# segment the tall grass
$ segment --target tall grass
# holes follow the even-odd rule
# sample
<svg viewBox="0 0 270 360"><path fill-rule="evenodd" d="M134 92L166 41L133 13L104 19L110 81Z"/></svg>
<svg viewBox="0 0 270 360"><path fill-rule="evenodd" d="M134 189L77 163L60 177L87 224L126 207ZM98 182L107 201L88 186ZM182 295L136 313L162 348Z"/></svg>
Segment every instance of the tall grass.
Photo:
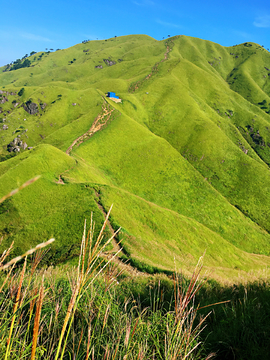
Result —
<svg viewBox="0 0 270 360"><path fill-rule="evenodd" d="M150 305L144 308L129 296L124 299L120 296L121 288L119 274L113 262L114 257L105 261L102 254L117 232L104 244L103 233L111 211L109 211L97 239L93 238L95 225L92 216L88 232L85 221L77 267L38 269L39 261L46 255L46 251L40 249L49 243L45 242L12 261L6 262L12 247L1 256L0 319L0 359L151 359L200 359L200 336L206 317L202 317L195 323L198 308L194 303L195 295L203 283L199 280L202 267L200 262L196 268L189 284L184 287L177 274L174 280L175 294L173 310L166 311L161 288L158 286ZM23 267L17 264L24 258ZM27 271L27 262L30 262L30 267ZM31 260L28 255L34 252Z"/></svg>
<svg viewBox="0 0 270 360"><path fill-rule="evenodd" d="M269 280L259 280L255 282L230 286L222 286L216 283L211 286L206 287L198 294L197 299L201 299L203 303L208 303L220 301L226 299L232 299L229 303L216 307L207 319L207 329L201 334L204 341L204 348L206 352L211 350L216 352L216 359L223 360L237 359L246 360L268 360L270 357L270 341L269 343L270 325L269 321L270 315L270 303Z"/></svg>

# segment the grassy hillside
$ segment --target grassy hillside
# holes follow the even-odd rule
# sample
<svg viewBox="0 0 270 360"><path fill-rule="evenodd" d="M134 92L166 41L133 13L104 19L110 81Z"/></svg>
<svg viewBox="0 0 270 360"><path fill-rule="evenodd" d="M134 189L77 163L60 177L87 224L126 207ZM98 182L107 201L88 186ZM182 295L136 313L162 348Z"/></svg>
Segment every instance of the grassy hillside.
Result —
<svg viewBox="0 0 270 360"><path fill-rule="evenodd" d="M38 242L40 237L56 236L55 252L57 261L64 261L57 251L70 254L69 259L76 255L76 245L84 219L93 211L99 224L103 216L99 205L107 209L114 203L111 219L114 226L123 226L122 234L125 253L135 264L153 269L173 270L174 262L188 272L202 253L207 249L206 266L217 269L216 276L225 279L258 274L268 268L270 251L270 199L269 195L270 183L270 53L257 44L247 43L227 48L211 42L185 36L177 36L160 42L144 35L134 35L104 40L82 43L68 49L34 54L29 57L30 66L14 70L11 65L0 68L0 136L2 146L0 150L0 197L37 173L43 177L34 185L2 205L0 232L4 239L4 246L15 240L18 252ZM122 103L116 103L104 96L107 91L113 91L122 99ZM5 228L10 221L10 230Z"/></svg>

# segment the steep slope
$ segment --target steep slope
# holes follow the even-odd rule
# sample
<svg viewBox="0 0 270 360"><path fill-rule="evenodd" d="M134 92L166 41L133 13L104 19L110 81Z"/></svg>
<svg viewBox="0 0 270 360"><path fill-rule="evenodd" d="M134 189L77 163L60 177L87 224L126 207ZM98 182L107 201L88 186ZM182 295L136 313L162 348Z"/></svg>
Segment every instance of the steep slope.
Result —
<svg viewBox="0 0 270 360"><path fill-rule="evenodd" d="M52 246L52 250L46 257L47 264L65 261L79 255L81 236L85 218L89 219L92 210L94 214L94 220L97 224L96 233L103 222L103 216L97 205L97 201L94 190L88 186L81 184L62 184L57 181L60 172L73 167L75 163L73 159L59 150L49 145L40 145L29 152L8 160L0 164L0 198L26 180L32 177L37 173L41 175L41 179L11 198L0 204L0 212L1 216L0 231L2 238L2 248L6 248L14 240L14 249L13 254L18 255L37 244L53 236L58 240Z"/></svg>
<svg viewBox="0 0 270 360"><path fill-rule="evenodd" d="M177 265L188 269L193 260L207 248L210 253L206 260L209 267L221 266L219 274L258 269L268 266L268 258L248 255L252 253L269 255L270 249L269 221L270 207L269 192L270 136L269 132L270 54L258 45L249 43L228 48L203 40L182 36L159 41L143 35L134 35L84 43L65 50L35 54L29 58L31 66L11 71L11 66L2 68L0 79L2 87L0 110L1 133L0 193L5 193L33 175L44 174L39 186L33 184L33 200L29 189L23 194L11 200L15 222L10 233L4 230L7 212L1 221L6 246L14 238L18 244L18 251L28 243L36 242L43 226L44 236L55 232L64 248L68 245L63 231L57 232L57 226L46 225L41 216L51 208L61 226L69 219L75 245L79 235L75 235L83 222L83 215L94 209L100 222L102 215L98 209L94 189L99 189L106 208L111 201L117 204L112 213L114 221L125 228L126 237L124 243L132 258L167 270L173 267L172 259L164 261L157 255L159 246L169 256L175 256ZM119 105L104 96L107 91L115 91L123 101ZM32 206L40 187L44 187L40 210ZM188 266L182 259L189 254L191 260ZM30 231L26 223L40 224ZM67 217L60 215L72 206L76 211L67 210ZM78 203L85 197L86 202L80 209ZM156 236L156 247L148 254ZM48 203L45 198L56 200Z"/></svg>

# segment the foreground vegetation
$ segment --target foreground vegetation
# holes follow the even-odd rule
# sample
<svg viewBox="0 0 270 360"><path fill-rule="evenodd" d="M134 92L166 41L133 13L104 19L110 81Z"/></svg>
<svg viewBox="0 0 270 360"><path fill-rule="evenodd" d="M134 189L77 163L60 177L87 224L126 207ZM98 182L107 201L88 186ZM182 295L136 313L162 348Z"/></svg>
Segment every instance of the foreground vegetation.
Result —
<svg viewBox="0 0 270 360"><path fill-rule="evenodd" d="M1 359L132 359L223 359L268 359L270 354L269 339L269 282L260 282L230 287L221 286L214 282L205 282L199 278L201 266L196 269L192 278L188 280L181 275L170 277L163 275L132 277L120 273L118 268L111 263L104 267L104 263L97 261L98 247L89 256L83 245L78 267L63 266L55 268L37 269L38 263L48 252L39 250L34 256L18 266L1 271L1 290L0 297L1 311L0 322L1 344Z"/></svg>
<svg viewBox="0 0 270 360"><path fill-rule="evenodd" d="M58 269L37 270L38 265L47 252L39 249L51 243L53 239L4 264L12 250L12 246L2 254L0 261L0 304L1 308L0 325L1 341L0 339L1 359L20 359L24 358L39 359L145 359L178 359L199 358L200 335L205 318L201 318L197 324L195 323L197 310L195 303L195 296L202 284L199 278L202 264L198 265L188 286L183 287L178 278L175 281L175 293L174 302L169 303L169 309L165 307L163 289L159 286L152 297L150 306L144 308L126 291L119 291L119 274L116 268L109 266L110 260L105 262L100 260L104 251L116 233L103 244L103 233L109 216L109 212L97 238L93 239L95 225L91 216L90 228L87 233L85 223L78 266L74 268L68 267L67 273ZM30 268L27 272L27 256L35 252ZM17 189L0 200L2 202L21 189ZM21 268L16 264L24 258L24 263ZM22 188L35 181L34 179L24 184Z"/></svg>
<svg viewBox="0 0 270 360"><path fill-rule="evenodd" d="M10 359L34 358L39 359L89 359L191 359L200 358L201 349L199 336L203 319L196 324L196 310L193 297L197 289L196 278L187 289L176 288L177 301L174 308L163 300L162 288L156 286L149 307L143 307L128 291L122 292L121 286L115 278L115 274L109 269L94 280L93 274L86 278L85 284L80 284L77 271L64 273L58 270L49 269L44 272L33 273L33 263L31 270L25 273L25 268L3 286L1 293L1 358ZM171 310L166 309L165 305L169 306Z"/></svg>
<svg viewBox="0 0 270 360"><path fill-rule="evenodd" d="M52 243L53 239L41 244L21 255L8 261L12 251L12 246L0 256L0 359L6 359L144 359L240 359L268 359L270 354L269 338L270 328L268 319L270 315L269 305L270 297L268 282L260 281L243 285L223 286L212 280L208 280L202 273L202 257L194 270L193 275L188 279L176 272L171 276L142 274L134 277L124 272L115 261L121 250L108 258L104 257L110 243L120 229L104 242L104 231L110 215L111 208L97 237L92 215L88 232L85 222L77 266L40 267L48 255L48 249L41 249ZM17 193L22 189L38 180L37 176L1 199L0 203Z"/></svg>

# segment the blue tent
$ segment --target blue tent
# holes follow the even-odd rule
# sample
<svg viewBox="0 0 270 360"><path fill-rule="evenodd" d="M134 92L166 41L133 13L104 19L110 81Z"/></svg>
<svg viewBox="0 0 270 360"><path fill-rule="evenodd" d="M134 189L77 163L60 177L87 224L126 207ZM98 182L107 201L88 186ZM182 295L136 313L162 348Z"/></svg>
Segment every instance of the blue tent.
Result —
<svg viewBox="0 0 270 360"><path fill-rule="evenodd" d="M107 97L112 98L120 99L119 98L119 96L116 96L114 92L108 92L107 95Z"/></svg>

